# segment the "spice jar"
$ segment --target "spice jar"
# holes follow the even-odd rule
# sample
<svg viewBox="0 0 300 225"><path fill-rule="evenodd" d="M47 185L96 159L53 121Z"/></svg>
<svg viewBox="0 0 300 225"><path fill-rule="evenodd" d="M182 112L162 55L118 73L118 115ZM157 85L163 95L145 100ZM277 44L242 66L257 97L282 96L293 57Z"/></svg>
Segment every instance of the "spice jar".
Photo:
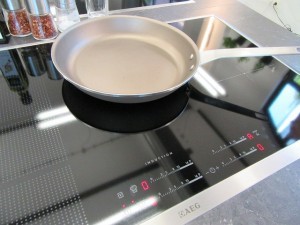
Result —
<svg viewBox="0 0 300 225"><path fill-rule="evenodd" d="M53 39L57 37L58 33L58 31L52 15L50 11L50 7L48 1L46 0L26 0L25 2L30 15L30 19L32 32L33 37L38 40Z"/></svg>
<svg viewBox="0 0 300 225"><path fill-rule="evenodd" d="M56 17L58 29L61 32L65 31L64 30L77 23L81 21L80 20L79 14L75 0L56 0L55 5Z"/></svg>
<svg viewBox="0 0 300 225"><path fill-rule="evenodd" d="M13 0L15 1L7 0L1 0L0 2L3 9L3 12L6 23L7 26L11 35L19 37L27 36L31 34L31 29L28 16L28 13L25 6L24 1L25 0Z"/></svg>

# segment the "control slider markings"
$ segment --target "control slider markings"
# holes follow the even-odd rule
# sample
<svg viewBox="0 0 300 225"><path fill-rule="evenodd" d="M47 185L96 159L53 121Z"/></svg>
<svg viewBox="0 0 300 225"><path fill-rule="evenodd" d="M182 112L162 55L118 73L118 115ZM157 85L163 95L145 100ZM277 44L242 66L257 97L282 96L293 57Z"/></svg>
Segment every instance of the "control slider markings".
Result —
<svg viewBox="0 0 300 225"><path fill-rule="evenodd" d="M159 193L158 195L161 199L162 198L174 192L179 190L180 189L181 189L186 186L191 184L203 178L203 176L201 175L197 177L192 180L187 182L183 184L178 187L171 189L173 188L169 188L169 192L167 192L163 194Z"/></svg>
<svg viewBox="0 0 300 225"><path fill-rule="evenodd" d="M213 151L213 154L216 154L222 151L232 147L242 142L247 140L247 138L244 138L240 140L235 142L232 144L228 145L225 147L224 148L222 147L217 151Z"/></svg>
<svg viewBox="0 0 300 225"><path fill-rule="evenodd" d="M223 166L227 166L236 161L240 159L253 153L257 151L257 149L254 149L250 151L249 152L242 155L236 158L235 158L232 160L226 163L223 163Z"/></svg>
<svg viewBox="0 0 300 225"><path fill-rule="evenodd" d="M163 174L159 177L155 179L150 179L150 182L153 183L162 179L177 172L186 168L193 165L195 163L191 162L187 164L176 169L171 171L171 172L164 174Z"/></svg>

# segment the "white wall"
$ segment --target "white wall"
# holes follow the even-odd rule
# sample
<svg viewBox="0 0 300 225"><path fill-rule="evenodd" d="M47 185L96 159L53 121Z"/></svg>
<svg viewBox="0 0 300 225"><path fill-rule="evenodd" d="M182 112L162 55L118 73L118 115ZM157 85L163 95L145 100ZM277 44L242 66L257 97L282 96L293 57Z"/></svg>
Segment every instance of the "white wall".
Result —
<svg viewBox="0 0 300 225"><path fill-rule="evenodd" d="M291 28L292 32L296 33L300 35L300 1L298 0L255 0L257 1L249 0L238 0L259 13L264 16L281 26L283 26L279 19L278 18L275 11L274 10L273 5L276 1L278 3L275 7L277 11L280 18L286 26Z"/></svg>

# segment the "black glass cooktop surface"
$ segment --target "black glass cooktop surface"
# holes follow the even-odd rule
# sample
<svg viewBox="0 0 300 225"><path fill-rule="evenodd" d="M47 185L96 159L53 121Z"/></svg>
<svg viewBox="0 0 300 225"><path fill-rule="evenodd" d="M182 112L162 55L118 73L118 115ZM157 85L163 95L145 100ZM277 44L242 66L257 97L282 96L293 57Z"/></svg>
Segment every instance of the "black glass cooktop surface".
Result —
<svg viewBox="0 0 300 225"><path fill-rule="evenodd" d="M179 89L171 95L153 102L130 105L105 102L86 95L64 80L53 65L50 54L51 44L46 44L0 52L1 71L0 80L0 224L132 224L139 223L160 213L254 164L299 139L299 93L300 77L288 68L272 57L239 58L217 60L202 66L192 82ZM207 18L179 22L172 24L190 35L201 50L234 47L253 47L253 44L215 18Z"/></svg>

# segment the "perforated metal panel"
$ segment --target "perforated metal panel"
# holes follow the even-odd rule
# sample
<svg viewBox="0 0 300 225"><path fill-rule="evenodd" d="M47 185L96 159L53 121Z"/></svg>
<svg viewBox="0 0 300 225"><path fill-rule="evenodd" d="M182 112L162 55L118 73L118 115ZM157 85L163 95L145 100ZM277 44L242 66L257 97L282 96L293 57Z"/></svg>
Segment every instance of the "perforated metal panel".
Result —
<svg viewBox="0 0 300 225"><path fill-rule="evenodd" d="M0 166L0 224L86 224L88 223L81 202L71 169L68 164L66 151L63 145L60 133L58 127L54 127L46 129L39 129L36 114L53 108L49 96L49 86L44 82L49 82L46 77L33 78L29 77L29 85L27 90L32 100L31 104L25 105L20 99L19 93L13 92L1 75L0 84Z"/></svg>
<svg viewBox="0 0 300 225"><path fill-rule="evenodd" d="M39 176L29 180L1 190L0 193L0 224L22 224L30 222L34 222L36 224L87 224L87 220L84 213L72 174L70 167L67 166Z"/></svg>
<svg viewBox="0 0 300 225"><path fill-rule="evenodd" d="M6 132L0 132L0 170L1 182L6 182L34 172L49 166L51 166L60 162L66 160L65 153L59 136L59 132L57 128L46 130L38 130L34 128L34 124L30 124L29 128L21 124L17 124L14 132L9 130ZM50 135L52 139L48 139Z"/></svg>

